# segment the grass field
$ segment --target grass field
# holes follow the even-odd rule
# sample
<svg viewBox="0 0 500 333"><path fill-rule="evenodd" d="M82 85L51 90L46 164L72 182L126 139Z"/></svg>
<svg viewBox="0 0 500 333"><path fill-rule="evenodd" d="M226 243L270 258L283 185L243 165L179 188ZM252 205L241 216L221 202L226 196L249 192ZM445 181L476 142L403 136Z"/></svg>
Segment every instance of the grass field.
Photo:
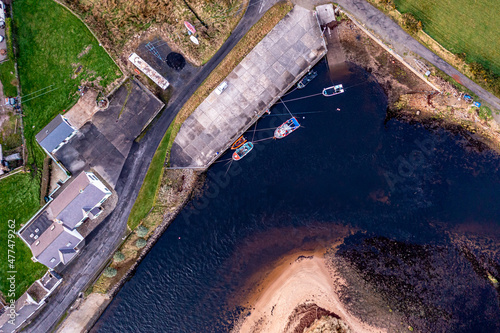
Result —
<svg viewBox="0 0 500 333"><path fill-rule="evenodd" d="M2 218L0 225L0 285L0 290L5 296L9 287L6 279L7 275L6 271L11 271L8 266L7 253L8 221L15 220L16 231L20 229L21 224L27 221L39 208L39 196L40 186L38 178L33 178L30 173L19 173L3 179L0 183L0 215ZM34 263L31 259L32 254L29 248L25 245L21 239L15 238L15 249L16 291L17 297L21 295L34 281L42 276L47 271L46 267L38 263Z"/></svg>
<svg viewBox="0 0 500 333"><path fill-rule="evenodd" d="M396 8L403 13L411 13L422 22L424 31L447 49L453 53L466 53L468 62L476 62L480 63L500 75L500 25L498 21L500 10L500 1L494 0L471 1L467 0L395 0Z"/></svg>
<svg viewBox="0 0 500 333"><path fill-rule="evenodd" d="M82 22L65 8L51 0L16 0L13 4L16 39L18 46L18 67L22 90L25 128L25 136L31 163L35 161L40 167L43 159L39 151L33 149L36 145L34 137L53 117L67 109L75 103L78 97L77 90L79 85L83 82L92 82L97 85L104 87L121 75L119 69L91 33Z"/></svg>

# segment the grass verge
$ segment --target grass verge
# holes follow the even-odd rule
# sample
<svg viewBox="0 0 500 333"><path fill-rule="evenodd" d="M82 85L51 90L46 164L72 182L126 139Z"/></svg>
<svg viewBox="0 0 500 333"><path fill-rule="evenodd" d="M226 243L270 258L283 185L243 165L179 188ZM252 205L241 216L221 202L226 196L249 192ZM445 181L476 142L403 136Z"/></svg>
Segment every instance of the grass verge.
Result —
<svg viewBox="0 0 500 333"><path fill-rule="evenodd" d="M0 82L2 82L3 87L4 97L13 97L17 96L17 87L18 83L15 74L14 54L13 50L12 31L12 18L8 17L5 22L7 49L8 60L0 64Z"/></svg>
<svg viewBox="0 0 500 333"><path fill-rule="evenodd" d="M170 150L177 134L180 129L180 125L172 123L167 130L154 155L136 200L129 216L127 223L130 230L133 230L138 226L142 219L146 217L148 213L154 205L156 198L158 188L161 181L164 169L164 164L167 159L167 154Z"/></svg>

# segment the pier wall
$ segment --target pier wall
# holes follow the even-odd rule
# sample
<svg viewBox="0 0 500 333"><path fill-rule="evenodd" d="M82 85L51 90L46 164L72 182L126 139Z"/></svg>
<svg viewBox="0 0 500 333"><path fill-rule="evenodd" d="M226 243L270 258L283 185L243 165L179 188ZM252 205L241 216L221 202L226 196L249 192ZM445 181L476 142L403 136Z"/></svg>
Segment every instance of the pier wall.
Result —
<svg viewBox="0 0 500 333"><path fill-rule="evenodd" d="M240 136L271 106L326 54L327 48L315 12L296 6L235 68L225 80L229 86L220 96L213 91L183 124L172 146L170 161L172 168L187 168L206 169Z"/></svg>

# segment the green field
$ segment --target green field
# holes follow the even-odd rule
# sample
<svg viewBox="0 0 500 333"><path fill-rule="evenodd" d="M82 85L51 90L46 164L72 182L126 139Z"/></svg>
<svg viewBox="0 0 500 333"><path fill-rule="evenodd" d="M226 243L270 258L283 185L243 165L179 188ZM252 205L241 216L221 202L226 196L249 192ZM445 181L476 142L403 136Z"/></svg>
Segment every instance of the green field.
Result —
<svg viewBox="0 0 500 333"><path fill-rule="evenodd" d="M62 6L51 0L17 0L13 3L15 32L18 49L18 67L22 90L25 128L25 136L30 157L30 162L35 162L40 167L43 159L33 148L36 144L34 137L53 117L72 106L78 98L77 90L82 81L93 82L104 87L122 75L118 68L91 33L81 21ZM91 48L85 53L87 47Z"/></svg>
<svg viewBox="0 0 500 333"><path fill-rule="evenodd" d="M16 231L19 230L21 223L26 223L39 208L39 200L40 184L37 177L32 177L30 173L17 173L0 181L0 215L2 219L0 226L0 291L6 296L9 287L6 278L7 271L12 271L8 266L7 239L9 231L8 220L15 220L16 224ZM38 263L34 263L31 259L32 254L29 248L25 245L21 239L16 237L15 240L15 270L17 271L16 278L16 293L18 298L34 281L42 276L47 271L46 267Z"/></svg>
<svg viewBox="0 0 500 333"><path fill-rule="evenodd" d="M500 25L498 21L500 10L500 0L482 0L478 1L460 0L395 0L396 8L402 13L411 13L422 22L424 31L452 53L466 53L468 62L476 62L480 63L494 72L500 75Z"/></svg>
<svg viewBox="0 0 500 333"><path fill-rule="evenodd" d="M7 220L15 220L17 230L22 223L26 223L40 207L40 187L41 171L45 154L35 140L35 135L56 115L71 107L77 101L77 90L82 81L93 82L104 87L122 75L116 65L82 22L63 7L51 0L17 0L13 3L15 40L18 50L17 59L23 99L24 123L26 143L28 154L27 168L30 172L11 176L0 181L0 216L2 220L0 231L0 291L5 294L8 286L5 276L7 270ZM48 269L40 264L36 264L31 261L31 252L21 239L16 238L16 290L18 295L25 291L33 281L40 277Z"/></svg>

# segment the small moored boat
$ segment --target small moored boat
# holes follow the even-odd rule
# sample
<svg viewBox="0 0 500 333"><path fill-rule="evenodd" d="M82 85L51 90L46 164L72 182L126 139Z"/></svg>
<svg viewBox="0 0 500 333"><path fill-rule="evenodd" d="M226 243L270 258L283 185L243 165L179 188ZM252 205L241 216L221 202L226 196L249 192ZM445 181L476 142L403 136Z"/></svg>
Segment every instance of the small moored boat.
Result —
<svg viewBox="0 0 500 333"><path fill-rule="evenodd" d="M327 97L333 96L344 92L344 90L342 84L339 84L337 85L325 88L323 90L322 94Z"/></svg>
<svg viewBox="0 0 500 333"><path fill-rule="evenodd" d="M186 28L189 32L189 33L194 35L196 33L196 29L195 28L192 24L187 21L184 21L184 24Z"/></svg>
<svg viewBox="0 0 500 333"><path fill-rule="evenodd" d="M232 158L233 160L237 161L241 159L245 156L253 149L253 144L250 142L248 142L244 144L233 153Z"/></svg>
<svg viewBox="0 0 500 333"><path fill-rule="evenodd" d="M247 140L242 136L236 140L231 147L231 150L234 150L240 148L243 144L247 142Z"/></svg>
<svg viewBox="0 0 500 333"><path fill-rule="evenodd" d="M297 88L300 89L304 88L304 87L316 77L317 77L317 72L315 71L310 71L301 79L297 85Z"/></svg>
<svg viewBox="0 0 500 333"><path fill-rule="evenodd" d="M288 135L300 127L299 123L295 117L292 117L277 128L276 129L274 133L274 138L279 139L286 137Z"/></svg>

